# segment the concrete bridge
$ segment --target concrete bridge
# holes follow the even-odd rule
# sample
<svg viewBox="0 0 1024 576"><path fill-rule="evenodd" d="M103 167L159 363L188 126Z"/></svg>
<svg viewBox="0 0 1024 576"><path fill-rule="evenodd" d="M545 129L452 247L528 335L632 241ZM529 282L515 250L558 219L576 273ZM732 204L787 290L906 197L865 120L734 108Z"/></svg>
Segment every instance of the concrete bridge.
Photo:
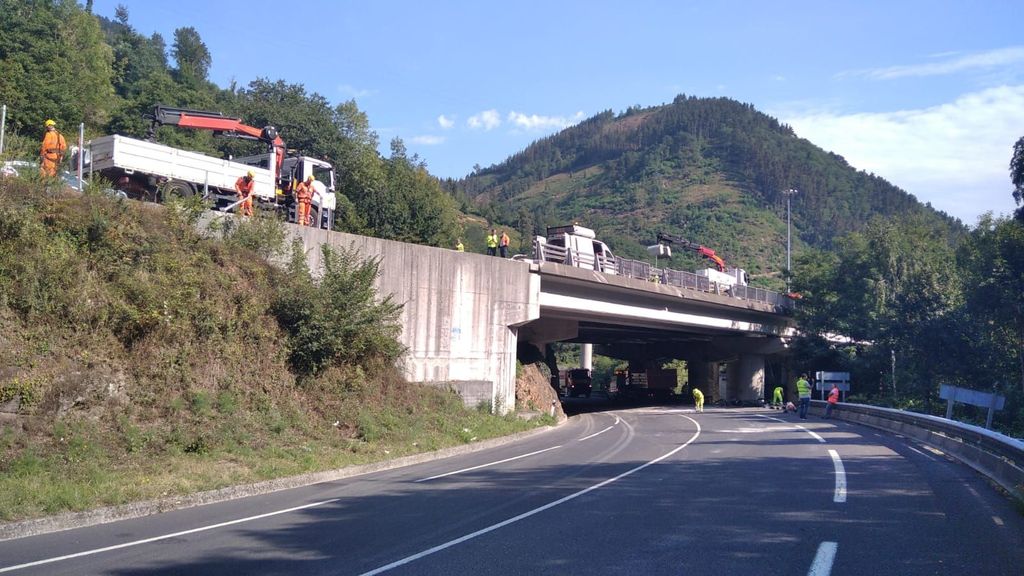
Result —
<svg viewBox="0 0 1024 576"><path fill-rule="evenodd" d="M792 318L780 306L718 294L686 289L550 263L532 263L323 230L288 226L289 233L303 243L311 270L321 270L321 245L354 249L364 256L380 258L379 294L391 294L395 302L403 304L401 342L408 348L403 367L409 381L449 385L459 391L468 406L487 401L499 411L514 409L516 357L537 358L547 343L565 341L595 344L599 353L632 361L646 361L664 358L688 360L690 383L712 392L711 397L752 402L763 398L766 360L783 353L794 328ZM719 365L728 364L728 385L719 390Z"/></svg>

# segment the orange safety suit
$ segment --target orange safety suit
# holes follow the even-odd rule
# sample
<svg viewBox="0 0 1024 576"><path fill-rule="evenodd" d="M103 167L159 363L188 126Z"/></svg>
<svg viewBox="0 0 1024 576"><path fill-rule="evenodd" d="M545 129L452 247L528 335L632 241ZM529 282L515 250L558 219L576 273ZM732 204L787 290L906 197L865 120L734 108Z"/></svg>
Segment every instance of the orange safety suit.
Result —
<svg viewBox="0 0 1024 576"><path fill-rule="evenodd" d="M310 212L313 195L312 183L301 182L296 186L294 194L297 205L296 221L299 226L308 226L309 222Z"/></svg>
<svg viewBox="0 0 1024 576"><path fill-rule="evenodd" d="M61 162L67 147L65 139L56 129L47 129L43 138L40 151L40 174L44 177L55 177L57 173L57 169Z"/></svg>
<svg viewBox="0 0 1024 576"><path fill-rule="evenodd" d="M252 216L253 212L252 193L254 184L254 180L250 178L246 175L237 179L235 184L235 188L238 196L242 201L240 205L240 211L243 216Z"/></svg>

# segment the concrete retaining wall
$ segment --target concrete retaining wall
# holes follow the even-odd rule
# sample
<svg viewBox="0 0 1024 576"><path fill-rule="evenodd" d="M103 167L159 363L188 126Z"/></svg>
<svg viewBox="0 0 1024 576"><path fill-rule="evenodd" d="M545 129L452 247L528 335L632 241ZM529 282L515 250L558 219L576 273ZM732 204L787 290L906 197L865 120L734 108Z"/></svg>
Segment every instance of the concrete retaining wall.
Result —
<svg viewBox="0 0 1024 576"><path fill-rule="evenodd" d="M355 249L363 256L379 258L381 274L377 282L378 294L392 296L394 301L404 305L401 315L402 343L408 348L403 367L409 381L453 386L469 406L487 400L502 413L514 409L517 327L539 317L539 278L529 272L528 264L494 257L316 229L287 226L290 235L302 241L311 271L321 271L322 245Z"/></svg>

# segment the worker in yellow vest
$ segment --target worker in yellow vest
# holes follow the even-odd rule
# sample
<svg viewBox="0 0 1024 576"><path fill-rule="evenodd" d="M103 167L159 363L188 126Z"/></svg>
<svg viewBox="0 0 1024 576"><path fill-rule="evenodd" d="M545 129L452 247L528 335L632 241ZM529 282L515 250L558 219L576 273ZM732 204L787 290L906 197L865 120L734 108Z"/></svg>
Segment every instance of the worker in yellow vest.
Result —
<svg viewBox="0 0 1024 576"><path fill-rule="evenodd" d="M496 256L499 240L496 230L492 228L489 235L486 238L487 254L491 256Z"/></svg>
<svg viewBox="0 0 1024 576"><path fill-rule="evenodd" d="M704 396L700 389L694 388L692 393L695 401L695 408L696 412L703 412Z"/></svg>
<svg viewBox="0 0 1024 576"><path fill-rule="evenodd" d="M796 383L796 386L799 398L799 417L802 419L807 419L807 414L811 398L811 388L807 378L807 374L805 373L800 376Z"/></svg>

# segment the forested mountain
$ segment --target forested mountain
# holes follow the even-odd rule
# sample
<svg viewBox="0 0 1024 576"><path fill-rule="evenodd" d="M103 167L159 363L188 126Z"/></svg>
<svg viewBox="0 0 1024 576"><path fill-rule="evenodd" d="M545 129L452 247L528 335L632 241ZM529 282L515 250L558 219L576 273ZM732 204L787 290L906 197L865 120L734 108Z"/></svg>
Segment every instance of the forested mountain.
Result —
<svg viewBox="0 0 1024 576"><path fill-rule="evenodd" d="M965 232L960 222L933 210L877 176L853 169L842 157L825 151L795 134L791 128L745 104L726 98L699 98L680 95L670 105L630 109L618 115L608 110L562 132L538 141L501 164L475 172L460 184L468 198L498 219L516 223L524 234L541 233L546 225L576 221L597 229L603 239L622 254L640 258L644 245L653 243L658 230L676 233L720 251L728 260L760 276L773 275L785 261L786 203L783 190L798 189L792 200L794 240L816 247L830 248L835 238L862 229L872 216L920 214L949 237Z"/></svg>

